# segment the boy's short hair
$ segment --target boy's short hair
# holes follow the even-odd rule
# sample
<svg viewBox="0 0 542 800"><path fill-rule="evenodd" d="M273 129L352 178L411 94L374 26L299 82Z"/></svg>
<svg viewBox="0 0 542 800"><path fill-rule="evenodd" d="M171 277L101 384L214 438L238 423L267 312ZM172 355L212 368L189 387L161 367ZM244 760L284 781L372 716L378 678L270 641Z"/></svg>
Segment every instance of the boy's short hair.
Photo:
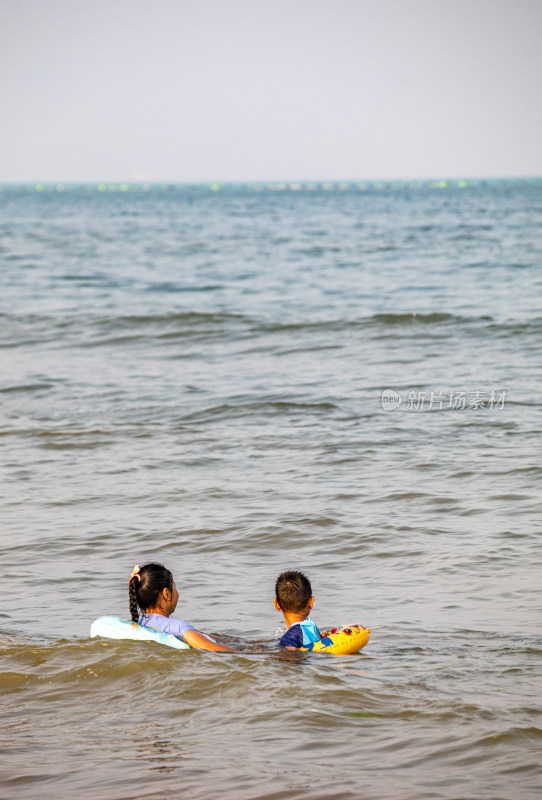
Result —
<svg viewBox="0 0 542 800"><path fill-rule="evenodd" d="M312 590L310 582L303 573L295 571L285 571L278 576L275 586L276 599L282 611L291 612L300 612L305 609L312 595Z"/></svg>

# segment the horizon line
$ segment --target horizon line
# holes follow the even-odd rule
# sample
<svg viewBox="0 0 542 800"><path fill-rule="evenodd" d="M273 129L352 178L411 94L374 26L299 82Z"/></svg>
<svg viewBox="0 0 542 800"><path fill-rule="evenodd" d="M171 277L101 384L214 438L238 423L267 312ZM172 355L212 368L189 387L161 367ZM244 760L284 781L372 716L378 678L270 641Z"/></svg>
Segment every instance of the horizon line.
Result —
<svg viewBox="0 0 542 800"><path fill-rule="evenodd" d="M508 176L449 178L424 178L337 180L319 180L297 181L290 180L246 181L170 181L166 180L146 181L141 180L125 181L0 181L0 193L4 190L59 191L68 191L94 189L101 192L112 191L128 192L133 191L149 191L153 189L171 190L178 189L205 189L213 191L241 189L250 189L258 191L269 191L360 190L394 188L466 188L470 186L491 185L529 184L542 182L542 176Z"/></svg>

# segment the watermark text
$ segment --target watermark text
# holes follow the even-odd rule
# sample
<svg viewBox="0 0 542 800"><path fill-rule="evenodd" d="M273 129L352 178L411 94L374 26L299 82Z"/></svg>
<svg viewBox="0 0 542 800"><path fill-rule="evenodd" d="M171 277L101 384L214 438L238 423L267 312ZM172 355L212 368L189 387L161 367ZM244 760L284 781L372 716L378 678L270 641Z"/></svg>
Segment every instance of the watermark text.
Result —
<svg viewBox="0 0 542 800"><path fill-rule="evenodd" d="M453 410L482 409L492 411L503 409L506 401L507 391L487 390L461 391L449 390L425 391L413 390L401 393L391 389L387 389L382 392L381 399L382 408L386 411L391 411L399 409L416 412L442 410Z"/></svg>

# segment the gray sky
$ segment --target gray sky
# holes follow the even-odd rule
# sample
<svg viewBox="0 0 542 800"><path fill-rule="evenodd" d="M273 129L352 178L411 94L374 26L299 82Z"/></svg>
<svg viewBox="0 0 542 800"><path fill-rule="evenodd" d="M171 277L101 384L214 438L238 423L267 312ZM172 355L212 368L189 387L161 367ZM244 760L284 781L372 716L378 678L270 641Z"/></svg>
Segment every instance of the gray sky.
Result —
<svg viewBox="0 0 542 800"><path fill-rule="evenodd" d="M542 176L542 0L101 0L0 0L0 181L151 181L344 180L393 178Z"/></svg>

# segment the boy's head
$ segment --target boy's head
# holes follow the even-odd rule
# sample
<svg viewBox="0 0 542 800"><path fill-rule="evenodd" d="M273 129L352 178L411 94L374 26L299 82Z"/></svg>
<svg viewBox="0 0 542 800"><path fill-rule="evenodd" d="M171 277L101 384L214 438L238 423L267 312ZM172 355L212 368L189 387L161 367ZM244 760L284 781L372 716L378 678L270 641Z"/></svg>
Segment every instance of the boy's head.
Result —
<svg viewBox="0 0 542 800"><path fill-rule="evenodd" d="M305 612L309 613L312 606L312 590L310 582L303 573L295 571L287 571L280 574L276 582L275 589L276 597L275 602L275 606L284 613L289 613L300 614Z"/></svg>

